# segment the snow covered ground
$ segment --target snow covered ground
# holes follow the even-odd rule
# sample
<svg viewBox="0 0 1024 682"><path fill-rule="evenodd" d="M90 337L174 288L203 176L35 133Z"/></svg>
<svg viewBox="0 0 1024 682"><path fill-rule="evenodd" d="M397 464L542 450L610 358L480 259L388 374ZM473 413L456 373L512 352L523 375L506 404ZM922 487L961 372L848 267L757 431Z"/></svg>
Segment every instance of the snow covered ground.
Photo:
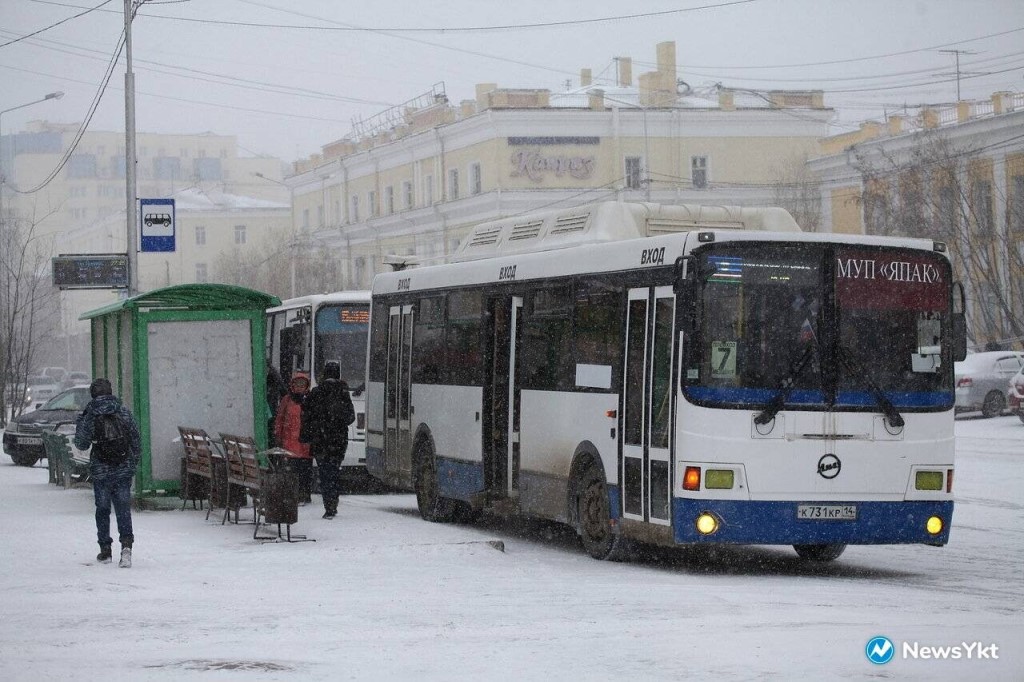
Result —
<svg viewBox="0 0 1024 682"><path fill-rule="evenodd" d="M427 680L833 680L880 679L1010 681L1024 678L1024 426L1016 417L958 421L957 504L949 546L852 547L833 565L802 564L790 548L744 547L656 554L618 564L587 558L571 534L557 525L483 520L474 525L435 525L420 520L410 495L346 495L334 522L321 521L319 504L302 507L295 531L316 538L316 543L258 544L251 539L252 526L225 526L195 509L136 512L135 567L96 564L91 490L64 490L47 484L45 467L21 468L0 457L0 499L7 528L0 538L0 679L5 680ZM909 660L902 657L904 643L938 647L977 643L998 645L997 659ZM887 665L872 665L863 653L868 639L885 634L898 649ZM487 542L502 540L503 553Z"/></svg>

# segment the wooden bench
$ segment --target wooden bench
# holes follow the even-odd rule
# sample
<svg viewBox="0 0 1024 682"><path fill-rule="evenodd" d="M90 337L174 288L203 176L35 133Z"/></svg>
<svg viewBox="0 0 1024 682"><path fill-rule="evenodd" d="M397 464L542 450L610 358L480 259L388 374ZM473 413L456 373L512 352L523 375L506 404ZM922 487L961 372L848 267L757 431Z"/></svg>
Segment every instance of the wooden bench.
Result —
<svg viewBox="0 0 1024 682"><path fill-rule="evenodd" d="M42 435L45 451L49 460L55 461L54 474L58 483L62 483L65 489L81 484L89 482L90 470L90 461L87 454L73 448L67 435L54 431L44 431Z"/></svg>
<svg viewBox="0 0 1024 682"><path fill-rule="evenodd" d="M258 452L255 440L251 437L220 433L220 437L227 465L227 483L229 489L233 486L252 496L254 516L252 521L255 525L254 534L255 539L259 526L259 497L261 493L261 465L257 456ZM230 513L230 506L225 509L225 513L222 524L228 520ZM238 523L238 506L235 506L235 523Z"/></svg>
<svg viewBox="0 0 1024 682"><path fill-rule="evenodd" d="M209 437L204 429L191 427L178 426L184 453L180 496L183 500L182 510L189 500L194 501L199 500L201 510L203 500L207 500L207 520L213 505L213 494L216 484L213 447Z"/></svg>

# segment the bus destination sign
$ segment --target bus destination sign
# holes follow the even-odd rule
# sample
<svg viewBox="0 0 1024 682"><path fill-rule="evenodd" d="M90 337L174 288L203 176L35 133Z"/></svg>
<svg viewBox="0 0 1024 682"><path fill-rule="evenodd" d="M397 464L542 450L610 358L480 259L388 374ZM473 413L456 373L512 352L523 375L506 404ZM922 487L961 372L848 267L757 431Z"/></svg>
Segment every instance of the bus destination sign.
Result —
<svg viewBox="0 0 1024 682"><path fill-rule="evenodd" d="M97 289L110 288L115 289L128 288L128 261L127 254L86 254L76 255L62 254L52 258L54 285L61 289Z"/></svg>

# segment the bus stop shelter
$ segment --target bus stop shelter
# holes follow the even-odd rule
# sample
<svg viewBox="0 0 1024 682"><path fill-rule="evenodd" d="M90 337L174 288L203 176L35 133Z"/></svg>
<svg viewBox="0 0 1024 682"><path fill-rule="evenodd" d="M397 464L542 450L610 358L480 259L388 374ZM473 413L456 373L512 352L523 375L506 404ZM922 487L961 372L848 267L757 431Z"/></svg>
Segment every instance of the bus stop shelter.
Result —
<svg viewBox="0 0 1024 682"><path fill-rule="evenodd" d="M136 495L176 494L181 484L180 459L183 451L177 426L201 427L214 436L220 432L253 436L260 450L267 447L266 365L264 355L264 318L266 309L282 303L276 296L240 287L216 284L186 284L150 291L83 314L80 318L91 322L92 376L109 378L116 394L133 413L140 425L143 453L136 479Z"/></svg>

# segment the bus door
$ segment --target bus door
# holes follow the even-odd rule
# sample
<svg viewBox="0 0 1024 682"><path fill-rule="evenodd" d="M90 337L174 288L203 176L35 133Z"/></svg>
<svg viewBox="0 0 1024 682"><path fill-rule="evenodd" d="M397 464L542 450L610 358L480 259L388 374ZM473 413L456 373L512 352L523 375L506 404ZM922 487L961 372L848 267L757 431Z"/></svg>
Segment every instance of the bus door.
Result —
<svg viewBox="0 0 1024 682"><path fill-rule="evenodd" d="M484 396L483 450L485 489L495 497L517 497L519 485L520 432L520 387L518 365L523 298L514 296L489 299L488 304L488 357Z"/></svg>
<svg viewBox="0 0 1024 682"><path fill-rule="evenodd" d="M671 287L630 289L628 298L625 364L623 394L623 424L622 429L623 451L621 481L624 517L667 525L670 519L672 441L671 436L673 401L673 382L675 298Z"/></svg>
<svg viewBox="0 0 1024 682"><path fill-rule="evenodd" d="M414 314L412 305L390 307L388 342L387 378L385 388L385 467L387 471L410 473L411 469L411 360Z"/></svg>

